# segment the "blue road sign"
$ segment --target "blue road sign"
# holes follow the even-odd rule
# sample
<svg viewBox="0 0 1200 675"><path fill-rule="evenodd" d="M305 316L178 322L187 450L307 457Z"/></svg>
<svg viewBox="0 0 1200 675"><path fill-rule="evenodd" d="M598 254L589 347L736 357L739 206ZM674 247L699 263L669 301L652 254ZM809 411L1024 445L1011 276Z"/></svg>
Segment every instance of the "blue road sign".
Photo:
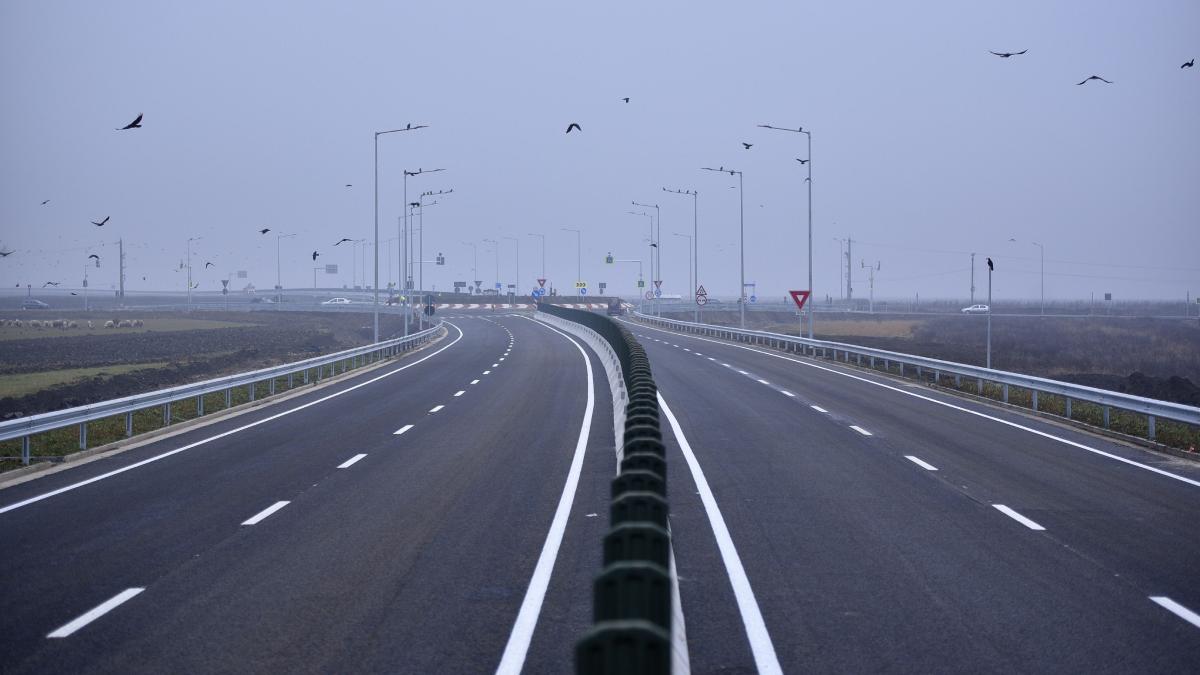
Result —
<svg viewBox="0 0 1200 675"><path fill-rule="evenodd" d="M751 303L755 303L757 299L756 295L751 295L750 297L750 301Z"/></svg>
<svg viewBox="0 0 1200 675"><path fill-rule="evenodd" d="M585 288L581 288L579 289L580 295L586 295L587 293L587 289Z"/></svg>
<svg viewBox="0 0 1200 675"><path fill-rule="evenodd" d="M661 297L662 294L661 289L655 289L654 294L655 298Z"/></svg>
<svg viewBox="0 0 1200 675"><path fill-rule="evenodd" d="M495 289L499 290L500 288L501 290L502 286L500 282L496 282L495 285Z"/></svg>

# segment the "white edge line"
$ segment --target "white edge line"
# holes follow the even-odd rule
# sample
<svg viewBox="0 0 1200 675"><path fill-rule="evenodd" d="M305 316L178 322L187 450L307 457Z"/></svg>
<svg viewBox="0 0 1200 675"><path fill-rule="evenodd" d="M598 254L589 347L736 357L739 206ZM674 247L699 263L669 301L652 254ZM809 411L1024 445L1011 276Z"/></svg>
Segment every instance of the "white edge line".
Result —
<svg viewBox="0 0 1200 675"><path fill-rule="evenodd" d="M594 383L592 366L587 353L575 339L553 327L537 322L542 326L559 334L572 343L583 357L587 375L587 400L583 419L572 460L562 494L532 576L496 672L505 675L519 675L523 667L541 609L562 540L580 477L583 460L590 433L594 408Z"/></svg>
<svg viewBox="0 0 1200 675"><path fill-rule="evenodd" d="M803 361L741 345L695 336L686 336L694 339L741 349L824 371L886 389L971 415L986 419L1049 439L1101 456L1195 486L1200 488L1200 481L1183 476L1095 448L1074 441L991 415L890 385L813 363ZM651 327L651 330L662 330Z"/></svg>
<svg viewBox="0 0 1200 675"><path fill-rule="evenodd" d="M702 469L676 418L662 395L658 393L658 401L688 464L711 526L732 586L758 672L770 674L782 672L774 647L745 571L720 510Z"/></svg>
<svg viewBox="0 0 1200 675"><path fill-rule="evenodd" d="M1149 596L1149 599L1196 627L1200 628L1200 615L1187 608L1168 597L1164 596Z"/></svg>
<svg viewBox="0 0 1200 675"><path fill-rule="evenodd" d="M786 396L790 397L794 397L797 395L796 394L787 390L780 390L780 392Z"/></svg>
<svg viewBox="0 0 1200 675"><path fill-rule="evenodd" d="M403 434L415 426L412 424L408 424L393 432L393 435L399 435Z"/></svg>
<svg viewBox="0 0 1200 675"><path fill-rule="evenodd" d="M927 470L932 471L938 471L938 469L932 465L924 461L917 457L910 455L905 455L905 458L917 465Z"/></svg>
<svg viewBox="0 0 1200 675"><path fill-rule="evenodd" d="M819 406L815 405L810 405L810 409L811 408L816 411L822 413L827 413L829 412L825 409Z"/></svg>
<svg viewBox="0 0 1200 675"><path fill-rule="evenodd" d="M284 507L289 504L289 501L278 501L240 524L247 526L255 525Z"/></svg>
<svg viewBox="0 0 1200 675"><path fill-rule="evenodd" d="M48 634L46 638L65 638L144 591L144 588L128 588L80 616Z"/></svg>
<svg viewBox="0 0 1200 675"><path fill-rule="evenodd" d="M462 339L463 333L459 327L452 323L445 322L459 331L459 336L450 343L422 358L378 376L315 400L247 424L131 464L112 471L35 496L0 508L0 515L43 500L123 473L225 437L260 425L324 402L368 385L423 362L444 351Z"/></svg>
<svg viewBox="0 0 1200 675"><path fill-rule="evenodd" d="M864 436L872 436L873 434L865 429L856 425L852 425L849 427Z"/></svg>
<svg viewBox="0 0 1200 675"><path fill-rule="evenodd" d="M1045 528L1036 522L1026 517L1007 506L1002 504L993 504L993 507L1013 519L1032 530L1044 532Z"/></svg>
<svg viewBox="0 0 1200 675"><path fill-rule="evenodd" d="M361 453L352 457L346 461L336 467L339 469L343 469L348 468L362 459L367 456L365 453Z"/></svg>

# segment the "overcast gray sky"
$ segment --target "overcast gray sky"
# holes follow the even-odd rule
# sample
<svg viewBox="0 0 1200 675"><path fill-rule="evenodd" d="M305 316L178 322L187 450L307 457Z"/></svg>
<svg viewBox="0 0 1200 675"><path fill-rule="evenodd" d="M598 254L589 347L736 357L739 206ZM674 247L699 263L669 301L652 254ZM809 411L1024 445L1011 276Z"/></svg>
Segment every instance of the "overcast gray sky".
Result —
<svg viewBox="0 0 1200 675"><path fill-rule="evenodd" d="M700 280L713 294L736 295L738 199L734 178L697 169L720 165L745 171L746 276L766 298L806 284L803 136L755 128L762 123L813 130L815 291L838 296L838 238L855 237L854 264L879 262L876 297L966 297L970 251L978 252L978 286L987 287L982 256L995 258L997 297L1037 297L1039 241L1045 245L1047 297L1181 297L1200 290L1200 69L1179 66L1200 53L1200 2L1131 2L719 2L560 3L28 2L0 3L0 162L0 245L17 253L0 260L0 284L79 283L87 251L103 256L92 287L116 283L116 238L127 242L130 289L185 288L178 268L188 236L204 237L194 244L201 290L214 290L231 270L247 269L260 289L274 284L274 238L256 233L262 226L299 235L283 244L283 285L312 285L311 251L342 267L336 284L351 282L351 250L337 239L372 237L372 132L420 122L430 129L381 137L380 239L397 236L402 169L445 167L442 173L410 179L410 193L453 188L454 194L426 212L425 258L444 251L448 265L426 267L427 287L471 277L471 242L479 243L479 279L495 280L495 256L480 240L500 239L502 280L513 281L514 242L519 239L521 289L532 287L541 271L540 233L546 233L546 275L565 289L576 277L575 235L559 228L582 229L583 279L632 296L637 265L605 266L603 255L646 260L647 220L627 214L632 199L662 205L664 293L687 293L687 234L692 230L691 200L662 192L662 186L699 190ZM145 113L143 129L116 132L139 113ZM987 52L1024 50L1028 54L1003 60ZM1074 85L1093 73L1115 82ZM583 125L582 133L563 134L569 121ZM856 296L868 292L856 268ZM101 230L88 222L112 216Z"/></svg>

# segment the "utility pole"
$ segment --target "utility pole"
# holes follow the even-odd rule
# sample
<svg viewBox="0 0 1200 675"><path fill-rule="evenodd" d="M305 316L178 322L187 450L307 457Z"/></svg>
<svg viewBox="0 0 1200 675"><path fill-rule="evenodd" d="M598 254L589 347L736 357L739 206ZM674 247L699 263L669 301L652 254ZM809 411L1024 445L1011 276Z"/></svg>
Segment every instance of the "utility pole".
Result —
<svg viewBox="0 0 1200 675"><path fill-rule="evenodd" d="M971 259L970 293L970 305L975 305L975 254L973 251L970 255Z"/></svg>
<svg viewBox="0 0 1200 675"><path fill-rule="evenodd" d="M865 266L865 261L860 261L860 266L869 270L869 287L870 291L869 298L870 296L869 305L869 313L873 313L873 299L874 277L874 272L880 270L880 263L878 260L875 266L871 267Z"/></svg>
<svg viewBox="0 0 1200 675"><path fill-rule="evenodd" d="M992 280L993 266L989 264L988 277L988 300L986 348L986 368L991 369L991 328L992 306Z"/></svg>
<svg viewBox="0 0 1200 675"><path fill-rule="evenodd" d="M852 266L852 238L847 238L846 243L846 298L853 310Z"/></svg>
<svg viewBox="0 0 1200 675"><path fill-rule="evenodd" d="M123 238L118 240L119 250L119 289L118 296L123 301L125 294L125 290L124 286L125 282L125 256L123 248Z"/></svg>

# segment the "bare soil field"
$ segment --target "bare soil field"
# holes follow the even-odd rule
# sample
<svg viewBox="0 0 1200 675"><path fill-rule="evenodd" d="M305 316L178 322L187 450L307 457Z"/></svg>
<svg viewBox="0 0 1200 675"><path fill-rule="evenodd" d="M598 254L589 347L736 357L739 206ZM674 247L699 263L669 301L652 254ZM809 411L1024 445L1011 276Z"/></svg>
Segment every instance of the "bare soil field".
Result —
<svg viewBox="0 0 1200 675"><path fill-rule="evenodd" d="M370 314L278 312L205 313L202 318L187 314L150 312L135 317L122 314L121 319L141 318L144 325L138 328L49 329L37 330L28 327L26 313L0 317L25 319L25 327L0 326L0 389L16 394L0 398L0 418L9 418L80 405L311 357L369 343L372 331ZM63 313L53 316L101 327L108 316ZM387 336L402 330L402 319L392 315L380 316L382 335ZM41 380L48 385L42 388L28 386ZM79 377L63 377L75 371Z"/></svg>

